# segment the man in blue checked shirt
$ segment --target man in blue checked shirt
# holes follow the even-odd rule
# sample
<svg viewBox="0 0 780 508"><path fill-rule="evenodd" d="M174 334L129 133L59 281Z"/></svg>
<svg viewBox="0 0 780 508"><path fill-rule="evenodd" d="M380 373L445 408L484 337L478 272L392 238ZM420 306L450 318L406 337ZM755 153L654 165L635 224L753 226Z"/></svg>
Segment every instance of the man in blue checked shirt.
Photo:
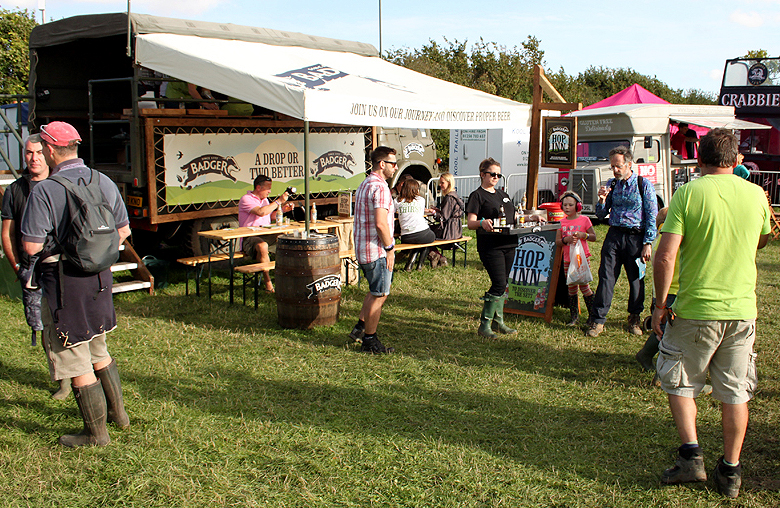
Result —
<svg viewBox="0 0 780 508"><path fill-rule="evenodd" d="M643 275L636 260L649 262L651 257L651 245L657 234L656 226L657 204L655 191L651 182L632 173L633 155L627 147L619 146L609 152L611 168L615 178L608 181L608 187L602 187L598 193L599 201L596 207L596 216L603 220L609 213L609 229L602 246L598 285L593 304L593 321L588 323L587 336L596 337L602 332L612 300L616 282L623 266L629 281L628 320L628 332L638 335L643 335L640 315L644 309L645 288Z"/></svg>

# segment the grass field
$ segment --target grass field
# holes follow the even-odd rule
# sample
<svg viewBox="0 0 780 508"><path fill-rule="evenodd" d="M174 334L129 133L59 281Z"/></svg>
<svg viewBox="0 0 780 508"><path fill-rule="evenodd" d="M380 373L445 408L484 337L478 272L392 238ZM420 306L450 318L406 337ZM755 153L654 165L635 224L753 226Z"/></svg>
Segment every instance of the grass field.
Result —
<svg viewBox="0 0 780 508"><path fill-rule="evenodd" d="M780 507L780 368L780 291L779 242L773 242L758 255L758 353L760 389L751 405L751 420L742 459L745 466L742 495L736 502L727 501L707 485L661 487L660 472L672 464L678 440L663 392L648 385L652 374L641 372L633 356L645 340L623 332L627 286L621 277L605 332L595 340L563 325L568 310L556 308L553 322L507 315L519 333L493 342L476 336L482 294L490 283L472 247L468 266L397 274L380 325L380 339L398 349L395 355L369 356L358 353L346 338L359 310L367 285L344 288L340 322L311 331L284 330L277 325L274 297L262 294L259 313L239 303L229 307L223 278L213 300L184 295L183 271L171 271L171 286L152 297L138 293L115 297L119 327L110 336L110 348L120 367L132 428L126 432L110 427L112 442L103 448L63 449L56 442L61 434L80 429L81 421L73 399L54 401L42 350L31 346L20 303L1 298L0 389L0 506L17 507L261 507L359 506L448 507ZM717 401L705 396L699 400L699 432L708 471L721 453L720 413ZM593 246L595 266L598 262L600 241ZM600 240L607 228L597 226Z"/></svg>

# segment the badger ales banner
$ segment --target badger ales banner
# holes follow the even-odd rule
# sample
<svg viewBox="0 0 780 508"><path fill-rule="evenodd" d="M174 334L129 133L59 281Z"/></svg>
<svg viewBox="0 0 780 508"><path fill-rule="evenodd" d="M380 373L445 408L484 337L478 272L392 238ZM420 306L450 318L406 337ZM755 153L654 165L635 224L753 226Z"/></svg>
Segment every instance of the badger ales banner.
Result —
<svg viewBox="0 0 780 508"><path fill-rule="evenodd" d="M281 194L287 186L304 189L303 133L176 133L164 135L165 193L166 204L170 206L221 201L236 200L253 188L253 180L260 174L269 176L273 181L271 195ZM365 142L362 132L347 133L310 133L309 138L309 167L311 175L310 193L328 192L357 188L365 177Z"/></svg>
<svg viewBox="0 0 780 508"><path fill-rule="evenodd" d="M508 297L503 310L512 313L542 317L549 323L551 320L562 255L555 243L556 233L560 225L548 225L535 232L529 228L529 232L520 234L508 282Z"/></svg>
<svg viewBox="0 0 780 508"><path fill-rule="evenodd" d="M565 169L574 169L576 165L577 123L577 119L572 117L545 117L543 121L543 136L542 165L546 167L551 167Z"/></svg>

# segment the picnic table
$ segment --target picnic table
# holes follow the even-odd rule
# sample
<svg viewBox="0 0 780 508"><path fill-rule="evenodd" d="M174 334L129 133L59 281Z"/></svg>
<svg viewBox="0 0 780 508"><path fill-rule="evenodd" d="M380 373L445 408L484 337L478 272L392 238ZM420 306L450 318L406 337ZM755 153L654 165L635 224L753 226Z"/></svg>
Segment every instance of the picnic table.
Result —
<svg viewBox="0 0 780 508"><path fill-rule="evenodd" d="M234 271L236 255L236 245L238 240L249 237L288 234L305 231L305 222L292 222L292 223L279 226L274 225L255 227L243 227L201 231L197 234L216 243L216 248L210 250L207 261L208 265L209 291L209 297L211 297L211 262L213 258L225 259L224 254L220 255L217 251L223 249L226 243L228 248L227 259L230 268L229 289L229 301L232 305L234 298ZM318 232L334 230L342 225L343 221L327 220L320 220L309 224L310 229Z"/></svg>

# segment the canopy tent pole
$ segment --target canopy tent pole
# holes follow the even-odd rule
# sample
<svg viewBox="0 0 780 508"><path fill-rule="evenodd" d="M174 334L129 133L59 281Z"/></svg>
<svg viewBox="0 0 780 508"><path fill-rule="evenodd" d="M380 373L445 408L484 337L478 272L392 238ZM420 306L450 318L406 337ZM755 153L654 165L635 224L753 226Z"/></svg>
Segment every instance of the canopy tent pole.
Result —
<svg viewBox="0 0 780 508"><path fill-rule="evenodd" d="M310 189L309 182L310 178L309 161L309 121L304 119L304 138L303 142L304 168L305 173L304 184L305 201L304 202L305 228L305 237L309 237L310 225ZM304 110L304 118L306 117Z"/></svg>

